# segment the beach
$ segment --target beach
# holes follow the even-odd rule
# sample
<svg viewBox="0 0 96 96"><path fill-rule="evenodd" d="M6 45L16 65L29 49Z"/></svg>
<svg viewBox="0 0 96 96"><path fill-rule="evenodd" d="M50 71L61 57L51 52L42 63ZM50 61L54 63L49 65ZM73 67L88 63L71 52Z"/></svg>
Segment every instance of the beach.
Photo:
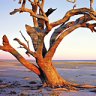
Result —
<svg viewBox="0 0 96 96"><path fill-rule="evenodd" d="M40 80L37 75L36 75L32 72L23 66L18 61L14 60L0 60L0 96L96 96L96 88L92 89L82 89L76 92L72 91L68 92L64 91L62 87L60 90L53 89L48 87L42 87L42 84ZM56 60L52 62L62 77L67 80L74 83L82 84L86 84L96 86L96 61L88 61L90 60L82 61L72 61ZM35 63L35 61L30 61L33 62Z"/></svg>

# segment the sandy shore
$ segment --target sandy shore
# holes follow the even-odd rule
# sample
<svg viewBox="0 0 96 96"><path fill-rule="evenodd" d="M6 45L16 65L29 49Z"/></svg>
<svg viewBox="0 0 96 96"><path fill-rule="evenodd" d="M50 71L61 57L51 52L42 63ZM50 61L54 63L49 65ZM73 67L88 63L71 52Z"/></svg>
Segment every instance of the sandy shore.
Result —
<svg viewBox="0 0 96 96"><path fill-rule="evenodd" d="M63 89L58 91L47 87L46 88L42 88L42 85L38 77L33 73L20 64L18 61L6 61L0 60L0 96L96 96L96 89L91 89L81 90L77 92L67 92L63 91ZM95 85L96 87L96 62L54 62L54 64L61 75L63 77L67 80L73 82L81 84L86 84Z"/></svg>

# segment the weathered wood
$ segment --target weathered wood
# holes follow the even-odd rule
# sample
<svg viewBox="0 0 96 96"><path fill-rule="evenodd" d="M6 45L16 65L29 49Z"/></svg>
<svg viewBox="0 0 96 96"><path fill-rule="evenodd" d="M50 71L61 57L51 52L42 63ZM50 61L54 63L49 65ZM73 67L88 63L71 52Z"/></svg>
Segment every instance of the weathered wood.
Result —
<svg viewBox="0 0 96 96"><path fill-rule="evenodd" d="M36 29L28 25L25 25L26 29L26 30L28 34L31 38L35 51L37 50L38 42L38 32L35 30Z"/></svg>
<svg viewBox="0 0 96 96"><path fill-rule="evenodd" d="M50 41L50 49L54 43L59 35L60 34L65 30L77 24L78 23L86 22L91 20L92 18L88 16L90 15L85 15L79 18L74 21L69 22L65 23L63 23L60 27L56 28L51 36ZM86 25L86 27L87 27L87 26Z"/></svg>
<svg viewBox="0 0 96 96"><path fill-rule="evenodd" d="M42 55L43 54L43 58L45 55L47 51L44 43L44 33L43 32L41 33L40 31L42 31L42 30L40 30L39 28L34 28L28 25L25 25L26 28L26 30L28 34L31 38L33 43L33 46L36 52L37 51L37 53ZM41 54L41 53L43 53Z"/></svg>
<svg viewBox="0 0 96 96"><path fill-rule="evenodd" d="M55 27L63 23L67 23L65 22L69 21L70 17L75 16L73 15L78 15L82 14L84 14L82 15L87 14L91 16L92 19L93 17L93 21L95 19L96 21L95 15L96 17L96 12L94 11L92 11L88 8L80 8L76 9L73 9L68 11L63 18L57 21L51 23L50 26ZM82 11L81 12L81 10L82 10Z"/></svg>
<svg viewBox="0 0 96 96"><path fill-rule="evenodd" d="M7 52L11 53L14 57L16 57L17 60L26 67L38 75L40 75L40 73L39 68L35 65L29 62L25 59L24 58L24 57L17 52L10 44L8 39L6 35L4 35L2 39L3 39L3 46L0 46L0 49Z"/></svg>

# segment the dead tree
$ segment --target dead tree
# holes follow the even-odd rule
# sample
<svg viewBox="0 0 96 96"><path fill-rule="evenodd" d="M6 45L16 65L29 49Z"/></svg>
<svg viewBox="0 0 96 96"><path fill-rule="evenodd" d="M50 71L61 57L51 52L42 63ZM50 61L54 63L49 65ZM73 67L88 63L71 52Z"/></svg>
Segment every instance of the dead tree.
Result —
<svg viewBox="0 0 96 96"><path fill-rule="evenodd" d="M22 64L30 70L37 74L41 80L43 84L46 84L46 86L55 87L64 87L69 90L79 86L80 88L80 85L71 83L67 81L63 78L61 77L52 63L52 58L56 50L60 43L64 38L66 36L72 32L76 29L80 27L87 28L89 28L92 32L96 32L95 28L96 24L96 23L88 23L88 21L95 20L96 20L96 12L92 10L89 8L84 8L72 9L67 12L61 19L51 23L49 21L48 16L52 14L56 9L49 8L47 12L44 12L44 6L45 0L33 0L35 1L27 0L19 0L19 2L21 5L21 7L17 9L15 9L9 14L13 15L18 12L20 13L24 13L25 12L30 14L30 15L33 19L33 27L26 24L25 26L26 30L32 41L33 45L35 51L32 51L29 46L29 44L25 37L24 37L22 33L21 34L24 39L27 43L27 44L24 43L20 41L20 38L15 38L14 40L18 42L20 44L20 48L22 48L26 49L26 54L28 55L32 55L36 60L37 65L33 64L28 61L22 56L21 56L19 52L17 51L11 46L9 41L6 35L3 36L3 45L0 46L0 50L2 50L10 53ZM46 48L45 44L44 39L50 32L55 26L56 28L51 36L50 41L50 45L48 51ZM82 16L77 19L73 21L69 21L71 17L77 15L81 15L82 13ZM28 2L30 3L32 7L30 9L25 7L27 1ZM59 25L58 29L56 26L58 26Z"/></svg>

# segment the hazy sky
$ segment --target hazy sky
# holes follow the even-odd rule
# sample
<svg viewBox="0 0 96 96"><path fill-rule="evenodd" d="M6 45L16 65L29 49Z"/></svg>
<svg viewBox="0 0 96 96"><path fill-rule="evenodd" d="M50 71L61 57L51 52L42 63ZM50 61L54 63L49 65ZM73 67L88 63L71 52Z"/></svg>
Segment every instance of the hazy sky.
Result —
<svg viewBox="0 0 96 96"><path fill-rule="evenodd" d="M91 59L96 59L96 33L92 33L89 29L81 28L79 28L64 38L57 50L55 55L54 55L53 59L71 60L74 60L79 59L77 60L83 59L87 59L87 60ZM0 0L0 45L2 45L2 37L5 33L7 35L10 41L11 45L15 48L19 47L19 44L16 42L12 40L16 37L17 37L21 39L23 42L23 40L19 32L20 29L25 35L27 39L28 36L28 40L30 40L29 36L26 33L25 28L25 24L28 24L32 26L32 18L28 15L30 14L23 13L25 14L18 14L18 13L12 16L9 15L9 12L13 10L15 8L19 8L20 5L17 4L18 0L16 0L14 3L13 0ZM52 22L61 18L62 18L67 11L68 10L72 9L73 5L73 4L66 2L66 0L46 0L45 11L49 8L51 7L53 8L57 8L57 10L49 17L50 21L51 22ZM0 50L0 59L16 59L9 53L7 53ZM77 0L77 7L89 7L89 0ZM29 57L24 54L25 50L19 49L18 50L19 52L27 58ZM48 43L49 38L49 34L47 37L46 35L46 44L48 48L49 41ZM75 17L71 18L72 19L76 19L76 15ZM32 50L34 49L31 46ZM96 4L95 2L94 7ZM28 58L31 59L32 57Z"/></svg>

